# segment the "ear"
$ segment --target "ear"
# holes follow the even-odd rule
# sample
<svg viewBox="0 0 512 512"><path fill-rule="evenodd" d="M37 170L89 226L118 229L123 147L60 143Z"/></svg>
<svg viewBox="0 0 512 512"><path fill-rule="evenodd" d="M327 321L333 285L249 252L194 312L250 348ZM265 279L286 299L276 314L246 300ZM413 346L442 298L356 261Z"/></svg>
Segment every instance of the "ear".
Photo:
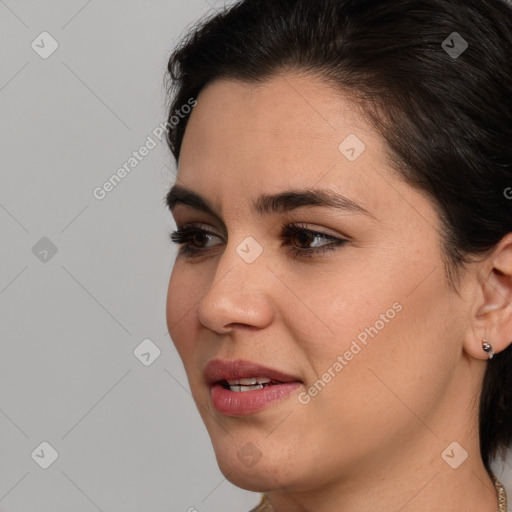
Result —
<svg viewBox="0 0 512 512"><path fill-rule="evenodd" d="M507 348L512 343L512 233L508 233L489 254L486 258L477 264L477 279L478 287L475 305L472 316L472 326L464 342L464 349L471 356L478 359L488 359L489 355L482 349L482 340L485 339L492 346L492 350L495 355Z"/></svg>

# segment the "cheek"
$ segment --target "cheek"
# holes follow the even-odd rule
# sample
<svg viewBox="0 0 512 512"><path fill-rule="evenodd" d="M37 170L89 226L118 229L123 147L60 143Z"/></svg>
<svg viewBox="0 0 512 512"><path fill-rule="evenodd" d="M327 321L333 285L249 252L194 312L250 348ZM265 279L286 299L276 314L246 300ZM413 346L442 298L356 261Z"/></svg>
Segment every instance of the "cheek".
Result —
<svg viewBox="0 0 512 512"><path fill-rule="evenodd" d="M393 306L400 294L388 286L381 287L376 285L376 280L372 278L367 280L359 274L356 278L345 275L335 279L331 279L329 284L318 287L313 295L310 290L302 296L308 297L308 304L317 317L316 322L321 328L316 330L315 340L315 349L327 353L336 354L348 350L352 341L358 339L364 343L365 339L369 337L369 332L374 332L375 323L379 332L387 329L388 323L392 323L399 314L395 309L401 309L400 305ZM380 318L384 314L384 321Z"/></svg>
<svg viewBox="0 0 512 512"><path fill-rule="evenodd" d="M347 273L333 284L318 288L311 299L316 306L315 311L330 329L319 329L312 337L297 335L297 339L303 340L302 347L316 374L320 375L329 370L345 377L338 377L330 388L348 384L348 380L365 395L374 397L373 401L378 402L381 394L391 394L379 377L394 389L406 389L405 394L414 402L413 394L433 377L442 382L447 378L447 368L457 357L456 347L453 343L445 349L446 341L453 328L454 305L446 291L442 270L432 273L427 280L421 281L422 275L430 271L430 267L414 265L408 266L402 264L400 272L385 269L376 274L380 279L372 277L368 271L362 272L355 278L356 273ZM331 368L342 355L342 367ZM433 394L440 390L430 389ZM422 284L415 289L415 283Z"/></svg>
<svg viewBox="0 0 512 512"><path fill-rule="evenodd" d="M426 414L435 408L437 399L448 382L458 354L456 338L452 336L454 303L446 293L441 273L433 275L411 294L399 286L375 289L373 297L360 290L360 298L346 298L333 301L332 311L338 316L337 330L342 333L332 352L331 365L339 353L347 361L329 392L329 396L340 393L348 404L354 397L343 395L348 389L357 395L356 403L369 403L369 409L378 416L377 411L392 422L393 417L403 419L410 413L404 403L414 407Z"/></svg>
<svg viewBox="0 0 512 512"><path fill-rule="evenodd" d="M195 289L196 286L194 278L180 268L179 264L175 264L171 274L168 287L166 307L166 317L167 327L172 340L182 359L186 356L186 348L191 347L194 337L192 328L196 319L194 315L194 305L199 298Z"/></svg>

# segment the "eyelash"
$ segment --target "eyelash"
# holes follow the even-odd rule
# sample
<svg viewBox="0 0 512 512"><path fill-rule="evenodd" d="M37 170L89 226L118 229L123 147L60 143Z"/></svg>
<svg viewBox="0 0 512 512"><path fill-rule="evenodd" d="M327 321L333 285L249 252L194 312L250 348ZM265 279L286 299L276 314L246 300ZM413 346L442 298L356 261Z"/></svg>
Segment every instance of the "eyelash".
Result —
<svg viewBox="0 0 512 512"><path fill-rule="evenodd" d="M300 224L290 224L283 227L280 237L282 241L282 246L286 246L293 256L299 258L310 258L322 254L336 250L339 246L346 244L348 240L339 238L309 229ZM209 249L201 248L195 248L191 246L190 241L197 235L206 235L219 236L209 231L201 228L194 224L187 224L168 234L169 238L172 243L181 244L180 252L191 258L203 255ZM332 242L314 249L300 249L285 243L291 238L305 233L317 237L321 237Z"/></svg>

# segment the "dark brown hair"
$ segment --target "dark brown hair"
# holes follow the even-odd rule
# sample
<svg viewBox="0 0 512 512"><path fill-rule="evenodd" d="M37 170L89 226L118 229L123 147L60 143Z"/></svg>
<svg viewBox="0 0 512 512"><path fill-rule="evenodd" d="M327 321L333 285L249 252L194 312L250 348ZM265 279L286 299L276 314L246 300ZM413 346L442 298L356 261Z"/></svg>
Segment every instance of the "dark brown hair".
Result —
<svg viewBox="0 0 512 512"><path fill-rule="evenodd" d="M443 254L449 282L456 289L460 270L471 256L484 255L512 230L512 202L505 191L512 185L512 8L503 0L241 0L225 10L205 19L190 30L170 57L166 78L169 102L167 142L177 162L189 115L171 123L173 114L216 78L231 78L251 83L259 83L284 70L297 70L321 77L344 93L348 93L364 111L387 143L392 165L407 183L426 192L437 206L443 227ZM487 362L479 410L479 430L481 455L487 471L491 473L490 460L512 443L512 345Z"/></svg>

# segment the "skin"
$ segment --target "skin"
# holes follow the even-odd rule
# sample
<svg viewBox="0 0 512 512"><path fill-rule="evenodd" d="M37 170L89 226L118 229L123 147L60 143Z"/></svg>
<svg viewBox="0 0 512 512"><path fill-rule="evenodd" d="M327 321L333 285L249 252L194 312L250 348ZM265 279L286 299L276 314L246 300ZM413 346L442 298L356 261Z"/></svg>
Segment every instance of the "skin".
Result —
<svg viewBox="0 0 512 512"><path fill-rule="evenodd" d="M450 287L443 267L438 214L429 196L405 183L391 168L384 142L351 101L314 76L288 71L257 85L230 80L215 81L202 91L186 128L176 181L212 201L227 230L212 216L180 204L172 212L178 226L196 222L215 234L199 259L178 254L170 278L167 301L167 325L184 365L194 399L210 435L221 472L235 485L253 491L266 491L276 512L316 511L454 511L496 512L496 491L479 455L477 405L488 355L480 347L484 336L492 343L495 354L506 348L511 324L512 245L509 235L484 258L472 262L462 274L458 294ZM299 391L257 413L229 418L214 410L202 371L212 358L251 360L296 376L304 383ZM258 216L251 212L251 202L260 194L315 187L340 192L365 208L372 215L308 206L292 212ZM308 258L294 257L278 238L283 225L297 222L315 230L349 241L333 251ZM305 405L297 397L312 386L349 348L360 333L376 323L397 302L402 309ZM367 149L351 163L337 147L350 134L356 134ZM466 460L453 470L440 455L454 440L469 454ZM264 250L253 263L247 264L235 250L250 235ZM247 442L257 447L262 457L249 468L236 455ZM300 248L312 247L296 239L289 241ZM331 242L320 237L321 246Z"/></svg>

